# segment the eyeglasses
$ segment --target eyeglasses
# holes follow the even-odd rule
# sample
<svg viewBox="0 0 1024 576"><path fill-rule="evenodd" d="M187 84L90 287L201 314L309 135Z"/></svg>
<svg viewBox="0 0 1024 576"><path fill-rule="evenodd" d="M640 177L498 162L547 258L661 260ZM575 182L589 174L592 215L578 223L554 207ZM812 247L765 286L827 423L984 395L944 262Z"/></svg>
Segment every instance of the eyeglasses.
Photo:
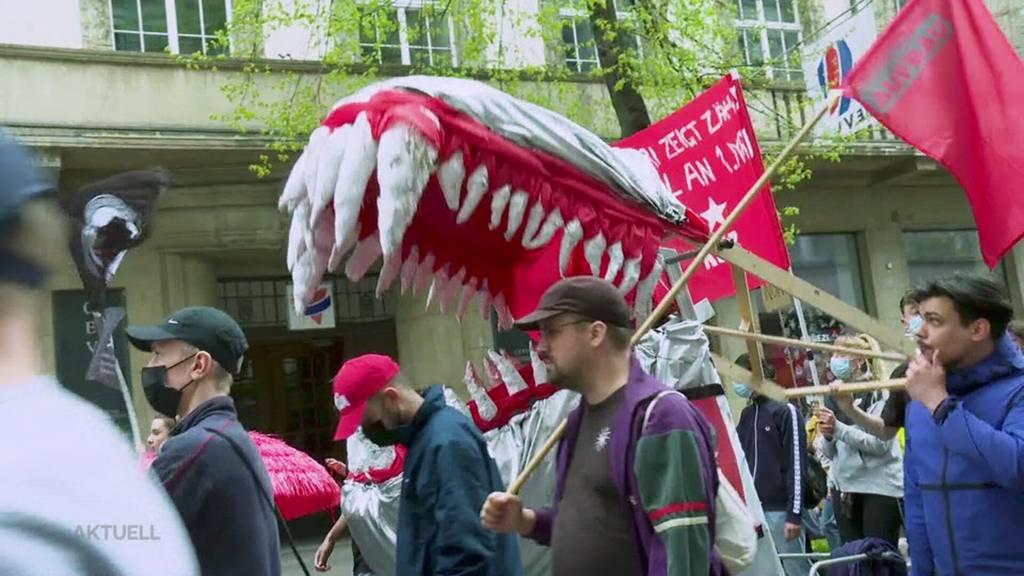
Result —
<svg viewBox="0 0 1024 576"><path fill-rule="evenodd" d="M590 319L579 319L581 320L572 321L552 326L544 327L539 328L542 337L545 341L549 341L554 337L561 333L564 328L572 325L595 322Z"/></svg>

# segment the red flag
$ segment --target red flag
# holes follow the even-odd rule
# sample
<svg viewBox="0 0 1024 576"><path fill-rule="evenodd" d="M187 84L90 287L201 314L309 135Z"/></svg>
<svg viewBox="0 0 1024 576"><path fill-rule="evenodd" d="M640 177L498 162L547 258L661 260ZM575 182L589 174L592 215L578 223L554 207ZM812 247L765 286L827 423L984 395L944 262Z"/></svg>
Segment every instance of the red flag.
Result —
<svg viewBox="0 0 1024 576"><path fill-rule="evenodd" d="M981 0L911 0L845 79L845 94L856 99L896 135L944 165L957 179L966 192L976 221L983 258L991 269L1024 234L1024 65Z"/></svg>
<svg viewBox="0 0 1024 576"><path fill-rule="evenodd" d="M760 150L739 80L729 75L699 95L684 107L648 128L618 142L614 146L638 149L645 152L655 165L666 184L683 204L700 216L712 231L718 228L764 171ZM766 187L726 235L748 250L785 269L789 269L790 261L771 191ZM688 287L695 303L707 297L711 301L733 296L735 289L730 268L722 259L712 255L707 257ZM667 244L683 253L695 248L682 240ZM750 287L755 288L764 284L759 278L748 275ZM663 280L664 287L656 292L656 296L664 295L671 283Z"/></svg>

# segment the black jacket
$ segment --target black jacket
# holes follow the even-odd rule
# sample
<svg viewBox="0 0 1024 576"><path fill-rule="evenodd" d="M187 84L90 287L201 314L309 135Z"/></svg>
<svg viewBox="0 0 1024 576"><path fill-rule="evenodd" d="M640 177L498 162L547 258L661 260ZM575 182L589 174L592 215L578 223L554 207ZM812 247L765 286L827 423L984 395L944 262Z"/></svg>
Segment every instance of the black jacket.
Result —
<svg viewBox="0 0 1024 576"><path fill-rule="evenodd" d="M790 522L799 524L803 506L806 463L806 434L804 420L798 409L792 405L757 396L742 412L737 431L747 462L764 509L770 511L786 511Z"/></svg>
<svg viewBox="0 0 1024 576"><path fill-rule="evenodd" d="M177 424L153 464L153 468L173 501L190 535L203 574L210 576L279 576L281 572L279 539L275 514L258 490L262 490L272 498L271 482L256 447L238 421L233 401L230 397L217 397L204 402ZM254 477L240 457L224 438L206 429L215 430L234 441L258 476L260 486L256 487Z"/></svg>

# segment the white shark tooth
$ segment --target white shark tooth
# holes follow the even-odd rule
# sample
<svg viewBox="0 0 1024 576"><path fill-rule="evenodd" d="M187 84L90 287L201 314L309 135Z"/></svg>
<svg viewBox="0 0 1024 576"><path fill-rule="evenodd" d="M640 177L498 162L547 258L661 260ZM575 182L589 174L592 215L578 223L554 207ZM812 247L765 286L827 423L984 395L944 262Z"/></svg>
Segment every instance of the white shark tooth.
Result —
<svg viewBox="0 0 1024 576"><path fill-rule="evenodd" d="M488 280L485 278L479 290L480 298L479 300L481 316L483 320L489 324L491 321L491 310L493 299L493 297L489 289Z"/></svg>
<svg viewBox="0 0 1024 576"><path fill-rule="evenodd" d="M415 279L418 263L419 265L419 250L417 246L412 246L406 259L402 264L400 272L401 295L406 295L409 290L413 285Z"/></svg>
<svg viewBox="0 0 1024 576"><path fill-rule="evenodd" d="M527 204L529 200L529 194L523 190L518 190L513 193L509 202L507 226L504 236L506 241L510 241L514 237L520 226L526 211Z"/></svg>
<svg viewBox="0 0 1024 576"><path fill-rule="evenodd" d="M375 291L376 296L379 300L392 284L398 276L401 270L403 264L399 254L397 253L386 258L379 275Z"/></svg>
<svg viewBox="0 0 1024 576"><path fill-rule="evenodd" d="M380 189L378 200L378 229L380 233L382 254L387 257L400 250L404 235L415 214L424 189L436 167L437 150L428 140L408 124L396 122L381 135L378 150L377 176Z"/></svg>
<svg viewBox="0 0 1024 576"><path fill-rule="evenodd" d="M650 272L637 286L637 290L635 295L634 310L636 320L641 321L647 318L650 314L652 310L652 302L654 291L661 277L663 270L663 262L659 255Z"/></svg>
<svg viewBox="0 0 1024 576"><path fill-rule="evenodd" d="M492 350L488 350L487 355L491 360L501 375L501 377L510 396L520 391L527 389L528 385L516 369L514 365L505 357Z"/></svg>
<svg viewBox="0 0 1024 576"><path fill-rule="evenodd" d="M304 152L306 158L305 162L304 179L305 187L308 199L312 201L311 195L315 193L317 184L319 161L322 146L330 134L330 128L321 125L312 132Z"/></svg>
<svg viewBox="0 0 1024 576"><path fill-rule="evenodd" d="M428 287L433 277L434 270L434 266L436 262L436 256L430 251L424 258L417 268L416 276L413 285L413 293L418 294Z"/></svg>
<svg viewBox="0 0 1024 576"><path fill-rule="evenodd" d="M507 330L514 327L514 319L510 309L507 304L503 293L500 293L494 297L493 306L498 315L498 325L500 329Z"/></svg>
<svg viewBox="0 0 1024 576"><path fill-rule="evenodd" d="M608 250L609 263L604 276L604 280L612 283L617 276L622 267L624 258L622 246L621 242L615 242Z"/></svg>
<svg viewBox="0 0 1024 576"><path fill-rule="evenodd" d="M541 248L545 246L551 241L555 234L563 225L564 221L559 209L555 208L551 213L549 213L539 231L528 241L524 240L523 246L528 249L533 250Z"/></svg>
<svg viewBox="0 0 1024 576"><path fill-rule="evenodd" d="M309 285L309 279L313 274L313 269L312 254L309 252L304 252L298 259L292 270L293 298L293 307L297 315L302 316L309 298L307 286Z"/></svg>
<svg viewBox="0 0 1024 576"><path fill-rule="evenodd" d="M465 168L463 160L463 151L456 151L439 165L437 172L437 177L447 205L450 210L454 212L459 210L462 186L465 175Z"/></svg>
<svg viewBox="0 0 1024 576"><path fill-rule="evenodd" d="M511 187L508 185L504 185L492 193L491 210L491 217L489 225L489 230L496 230L500 225L503 214L511 196Z"/></svg>
<svg viewBox="0 0 1024 576"><path fill-rule="evenodd" d="M638 257L627 259L623 268L622 280L619 286L619 291L624 295L628 294L638 282L640 273L642 258Z"/></svg>
<svg viewBox="0 0 1024 576"><path fill-rule="evenodd" d="M464 285L457 310L457 317L461 323L471 302L477 293L479 281L477 277L473 277Z"/></svg>
<svg viewBox="0 0 1024 576"><path fill-rule="evenodd" d="M450 278L445 288L440 301L440 308L442 313L446 314L451 310L456 298L460 293L463 287L463 282L467 273L467 269L463 266Z"/></svg>
<svg viewBox="0 0 1024 576"><path fill-rule="evenodd" d="M481 385L479 379L471 363L467 362L464 380L466 387L471 399L475 404L480 417L485 420L492 420L497 414L497 408L493 401Z"/></svg>
<svg viewBox="0 0 1024 576"><path fill-rule="evenodd" d="M345 237L341 245L334 244L328 263L328 271L334 273L337 269L342 259L355 245L360 231L360 227L357 223L353 232ZM335 216L335 221L338 219Z"/></svg>
<svg viewBox="0 0 1024 576"><path fill-rule="evenodd" d="M348 279L354 282L359 281L382 254L379 235L379 232L375 231L369 236L358 241L352 253L348 259L345 266L345 273Z"/></svg>
<svg viewBox="0 0 1024 576"><path fill-rule="evenodd" d="M467 192L466 197L459 210L456 220L456 224L463 224L470 218L482 199L488 189L489 183L489 177L487 168L485 164L481 163L470 175L466 183Z"/></svg>
<svg viewBox="0 0 1024 576"><path fill-rule="evenodd" d="M598 232L598 234L584 242L584 251L586 259L590 265L591 271L593 276L600 276L602 258L607 245L606 240L602 232Z"/></svg>
<svg viewBox="0 0 1024 576"><path fill-rule="evenodd" d="M364 112L359 114L348 131L349 143L337 171L338 176L334 194L335 229L334 234L335 256L329 269L334 270L346 252L353 246L358 239L359 230L358 217L361 211L367 185L376 167L378 146L372 135L371 128Z"/></svg>
<svg viewBox="0 0 1024 576"><path fill-rule="evenodd" d="M438 270L433 274L431 284L426 301L425 308L429 310L432 304L436 300L440 300L448 283L449 275L448 276L449 265L445 264L442 268Z"/></svg>
<svg viewBox="0 0 1024 576"><path fill-rule="evenodd" d="M566 224L561 241L559 255L559 266L560 276L564 278L567 271L572 253L578 243L582 240L583 234L582 224L578 218L574 218Z"/></svg>
<svg viewBox="0 0 1024 576"><path fill-rule="evenodd" d="M309 206L307 198L302 198L295 207L289 229L289 234L286 259L287 269L292 272L299 259L307 249L307 245L305 239L305 233L308 228L308 208Z"/></svg>
<svg viewBox="0 0 1024 576"><path fill-rule="evenodd" d="M339 178L340 167L343 161L349 141L350 126L344 125L337 128L328 135L321 149L318 161L316 189L311 193L311 201L310 222L315 223L320 217L324 210L332 201Z"/></svg>
<svg viewBox="0 0 1024 576"><path fill-rule="evenodd" d="M527 221L522 233L521 242L524 247L536 234L540 228L546 214L546 210L539 197L534 203L530 210Z"/></svg>
<svg viewBox="0 0 1024 576"><path fill-rule="evenodd" d="M300 154L293 166L278 202L278 209L284 211L293 212L298 202L307 196L305 184L305 175L306 153Z"/></svg>
<svg viewBox="0 0 1024 576"><path fill-rule="evenodd" d="M547 367L540 358L531 339L529 343L529 350L535 385L539 385L548 383Z"/></svg>
<svg viewBox="0 0 1024 576"><path fill-rule="evenodd" d="M485 389L489 391L503 386L504 384L501 373L488 354L485 354L482 360L484 368L484 376L483 385Z"/></svg>

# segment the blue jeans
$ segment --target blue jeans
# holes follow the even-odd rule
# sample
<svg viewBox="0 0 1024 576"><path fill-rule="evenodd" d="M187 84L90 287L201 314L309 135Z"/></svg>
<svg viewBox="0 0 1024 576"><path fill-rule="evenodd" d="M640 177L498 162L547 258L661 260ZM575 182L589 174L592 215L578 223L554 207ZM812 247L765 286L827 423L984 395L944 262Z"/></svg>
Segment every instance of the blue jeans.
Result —
<svg viewBox="0 0 1024 576"><path fill-rule="evenodd" d="M831 499L826 497L820 510L816 508L812 509L806 509L802 517L804 530L809 533L812 539L825 538L829 545L830 549L835 549L841 546L842 543Z"/></svg>
<svg viewBox="0 0 1024 576"><path fill-rule="evenodd" d="M785 524L788 513L779 511L765 511L765 516L776 550L780 554L801 554L805 553L803 528L797 537L791 540L786 540L785 533ZM812 563L806 559L796 559L794 560L783 560L783 565L786 576L807 576Z"/></svg>

